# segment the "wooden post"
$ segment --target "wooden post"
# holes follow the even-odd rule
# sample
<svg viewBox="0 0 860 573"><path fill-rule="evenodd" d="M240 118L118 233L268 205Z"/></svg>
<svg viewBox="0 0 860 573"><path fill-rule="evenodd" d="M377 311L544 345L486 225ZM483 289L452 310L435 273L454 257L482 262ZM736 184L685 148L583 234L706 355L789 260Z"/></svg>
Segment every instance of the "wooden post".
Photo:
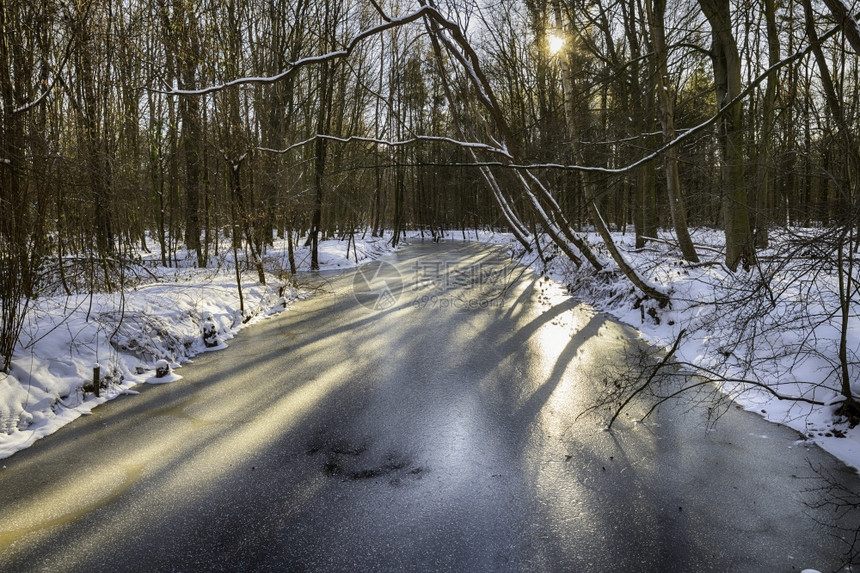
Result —
<svg viewBox="0 0 860 573"><path fill-rule="evenodd" d="M94 393L96 397L100 397L100 363L95 363L93 367L93 383Z"/></svg>

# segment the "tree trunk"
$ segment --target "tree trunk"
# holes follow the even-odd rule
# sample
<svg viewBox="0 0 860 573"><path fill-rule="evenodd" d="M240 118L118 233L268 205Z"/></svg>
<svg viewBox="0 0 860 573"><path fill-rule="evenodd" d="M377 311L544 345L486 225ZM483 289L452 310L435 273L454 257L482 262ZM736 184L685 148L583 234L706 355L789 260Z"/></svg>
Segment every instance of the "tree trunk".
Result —
<svg viewBox="0 0 860 573"><path fill-rule="evenodd" d="M860 24L858 24L857 18L849 12L846 3L841 0L822 0L828 8L841 28L845 37L851 45L856 54L860 55Z"/></svg>
<svg viewBox="0 0 860 573"><path fill-rule="evenodd" d="M805 14L805 26L821 81L821 86L824 93L828 111L837 125L837 136L836 141L840 143L844 154L844 168L845 188L842 211L851 212L854 208L853 202L857 193L856 188L858 179L857 172L860 167L860 152L854 134L846 118L845 110L841 99L837 93L815 26L813 9L810 0L802 0Z"/></svg>
<svg viewBox="0 0 860 573"><path fill-rule="evenodd" d="M319 270L318 246L322 215L323 194L327 148L327 142L326 138L318 137L315 142L314 187L315 191L313 212L309 239L311 248L311 270ZM327 103L328 63L323 63L320 68L320 90L321 98L317 126L317 134L326 134L327 128L326 113L328 105Z"/></svg>
<svg viewBox="0 0 860 573"><path fill-rule="evenodd" d="M736 270L739 264L747 269L755 260L749 217L749 208L745 183L743 118L741 102L731 103L741 92L741 61L736 40L733 34L729 0L699 0L700 5L712 28L712 44L711 51L718 106L722 109L732 104L732 109L726 110L719 123L719 136L721 147L723 194L723 216L726 239L725 263L730 270Z"/></svg>
<svg viewBox="0 0 860 573"><path fill-rule="evenodd" d="M644 88L640 79L641 71L640 65L641 51L640 31L637 24L640 8L636 0L628 0L629 4L622 2L620 6L623 12L625 31L630 47L630 75L628 99L632 114L630 119L631 135L640 132L651 133L655 131L655 86L652 69L648 67ZM656 168L654 162L648 162L635 170L633 217L635 231L635 248L643 248L648 238L657 237L658 225L656 206ZM641 99L637 94L644 94Z"/></svg>
<svg viewBox="0 0 860 573"><path fill-rule="evenodd" d="M664 139L667 143L675 139L674 103L668 75L666 39L664 27L666 0L652 0L646 3L648 18L651 30L652 42L656 63L656 79L657 97L660 108L660 118ZM698 262L699 259L688 230L685 200L681 188L678 167L678 147L672 147L664 154L664 163L669 209L675 231L684 259L691 262Z"/></svg>
<svg viewBox="0 0 860 573"><path fill-rule="evenodd" d="M203 268L206 264L201 247L199 214L201 169L200 162L201 131L200 126L200 106L198 97L182 97L178 103L178 113L181 124L180 143L185 159L184 188L184 237L187 248L195 252L197 266ZM182 89L194 89L196 85L196 68L199 57L198 31L195 10L189 8L187 0L173 0L172 15L164 9L163 17L168 36L168 43L175 52L179 84Z"/></svg>
<svg viewBox="0 0 860 573"><path fill-rule="evenodd" d="M597 205L593 182L587 172L579 171L585 201L593 223L614 261L625 276L645 295L656 300L663 306L669 304L669 297L658 288L641 277L627 260L615 244L607 225ZM574 100L575 88L568 53L563 53L560 58L562 66L562 82L565 117L574 158L580 162L584 156L579 142L583 122L589 121L587 117L577 116ZM563 28L563 20L559 0L554 0L554 6L557 25Z"/></svg>
<svg viewBox="0 0 860 573"><path fill-rule="evenodd" d="M768 229L772 216L774 189L775 185L772 164L774 153L773 137L775 118L776 97L778 81L775 71L769 75L762 105L762 118L761 139L759 161L759 187L755 195L754 230L755 247L760 248L767 248L769 242ZM764 0L764 14L766 22L768 49L768 64L771 68L780 61L780 43L776 23L776 11L775 0Z"/></svg>
<svg viewBox="0 0 860 573"><path fill-rule="evenodd" d="M28 274L25 269L27 240L23 209L26 204L24 197L26 185L23 175L25 158L25 118L14 111L24 100L25 95L23 87L29 79L29 71L21 44L10 41L21 28L19 4L14 2L11 6L0 8L0 97L2 123L0 127L0 210L3 214L0 218L0 362L0 371L8 373L27 307L25 278Z"/></svg>
<svg viewBox="0 0 860 573"><path fill-rule="evenodd" d="M311 270L319 270L318 246L321 229L327 145L327 139L318 136L315 143L314 186L315 190L314 207L309 238L311 249ZM317 135L327 135L329 131L332 99L333 83L331 77L331 65L325 60L319 67L319 105L316 126ZM330 2L325 0L324 13L322 51L326 53L333 41L328 37L331 33L330 26Z"/></svg>

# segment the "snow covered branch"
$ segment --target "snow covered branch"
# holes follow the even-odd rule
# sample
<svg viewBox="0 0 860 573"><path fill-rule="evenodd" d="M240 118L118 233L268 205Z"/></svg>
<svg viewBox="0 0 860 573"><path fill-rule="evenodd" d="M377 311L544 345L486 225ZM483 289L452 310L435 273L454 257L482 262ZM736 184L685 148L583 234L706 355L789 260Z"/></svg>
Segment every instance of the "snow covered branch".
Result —
<svg viewBox="0 0 860 573"><path fill-rule="evenodd" d="M347 43L344 48L319 55L302 58L288 64L285 70L278 74L271 76L252 76L239 78L223 83L196 90L174 88L167 90L151 90L166 95L201 96L220 91L232 87L254 84L272 84L283 80L295 74L302 68L333 60L346 58L365 40L388 30L408 24L427 16L441 19L441 16L436 9L428 6L424 6L416 11L398 18L383 17L384 23L360 32Z"/></svg>
<svg viewBox="0 0 860 573"><path fill-rule="evenodd" d="M426 18L435 24L434 30L469 75L480 99L491 112L498 111L499 107L478 64L478 57L465 38L457 24L445 18L434 5L423 2L420 8L402 17L392 17L386 14L378 4L374 5L383 22L358 33L342 49L319 55L302 58L290 63L284 71L272 76L254 76L238 78L224 83L195 90L188 89L152 90L167 95L196 96L205 95L233 87L252 84L272 84L288 78L304 67L349 56L362 41L388 30ZM675 138L650 153L631 163L620 167L608 167L553 163L519 163L514 160L515 156L506 147L512 143L508 137L498 146L474 142L465 142L446 137L420 136L405 141L388 141L356 136L342 138L319 134L282 150L258 148L262 151L283 153L321 138L344 143L359 142L382 144L393 146L406 145L422 141L439 141L474 149L479 149L503 156L507 161L492 161L451 164L457 166L486 167L502 167L519 170L547 169L619 175L628 173L643 165L659 158L668 150L681 144L715 124L728 111L747 97L763 82L775 72L807 55L813 47L811 43L802 49L774 64L753 80L730 102L705 121L681 133ZM823 42L845 28L841 23L821 35L818 42Z"/></svg>
<svg viewBox="0 0 860 573"><path fill-rule="evenodd" d="M659 158L668 150L679 145L713 125L733 106L739 103L748 96L773 73L807 55L813 49L811 44L776 63L750 82L748 86L736 97L712 116L701 123L680 133L676 138L637 160L624 166L612 168L608 167L555 163L515 163L499 161L487 161L474 163L452 163L451 166L466 167L501 167L518 170L524 170L543 169L598 173L612 175L619 175L628 173L645 164ZM827 40L839 31L839 26L830 29L820 37L820 42ZM507 157L511 156L509 152L497 149Z"/></svg>
<svg viewBox="0 0 860 573"><path fill-rule="evenodd" d="M325 134L316 134L311 137L293 144L283 149L275 149L260 147L256 148L260 151L282 154L316 141L322 139L346 144L355 142L394 147L406 146L423 142L436 142L445 143L473 150L480 150L510 158L508 152L502 148L479 142L462 141L447 137L439 136L417 135L409 139L396 141L360 136L339 137Z"/></svg>

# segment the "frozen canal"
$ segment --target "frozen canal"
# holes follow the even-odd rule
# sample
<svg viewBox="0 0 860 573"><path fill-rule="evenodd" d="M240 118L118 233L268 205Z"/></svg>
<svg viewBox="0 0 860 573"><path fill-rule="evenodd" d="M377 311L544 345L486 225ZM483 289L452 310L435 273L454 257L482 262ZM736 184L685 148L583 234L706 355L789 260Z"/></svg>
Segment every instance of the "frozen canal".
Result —
<svg viewBox="0 0 860 573"><path fill-rule="evenodd" d="M693 572L834 570L847 547L819 522L831 519L831 510L810 508L822 497L812 467L823 467L858 492L858 478L828 455L797 443L798 434L731 407L712 428L707 421L707 404L663 408L641 425L632 421L644 406L635 406L607 433L605 416L583 415L636 345L635 332L573 301L549 304L535 276L509 264L498 249L454 243L412 245L373 265L326 279L321 293L277 317L247 329L225 351L206 355L180 370L184 379L171 385L141 387L141 395L117 398L0 464L0 566L1 571L472 571Z"/></svg>

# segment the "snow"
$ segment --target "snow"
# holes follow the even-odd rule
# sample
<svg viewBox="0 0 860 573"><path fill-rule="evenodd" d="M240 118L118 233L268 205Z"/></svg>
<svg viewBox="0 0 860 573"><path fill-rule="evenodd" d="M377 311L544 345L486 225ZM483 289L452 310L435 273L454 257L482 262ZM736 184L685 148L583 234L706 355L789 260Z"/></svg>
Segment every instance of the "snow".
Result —
<svg viewBox="0 0 860 573"><path fill-rule="evenodd" d="M543 248L556 256L545 266L533 252L520 258L553 283L557 301L571 295L637 328L648 343L668 350L683 328L685 334L674 357L687 368L708 371L727 379L719 388L742 408L799 431L802 444L815 443L849 465L860 469L860 426L852 428L834 416L839 396L833 364L839 331L838 317L827 313L833 308L836 277L820 271L814 279L803 268L783 267L770 280L773 308L751 323L741 324L737 318L761 302L750 289L752 273L730 273L721 263L722 233L699 229L692 234L703 263L692 265L681 260L670 233L662 233L644 249L634 249L632 234L615 233L616 244L648 280L671 293L672 308L660 309L651 301L637 302L637 293L621 275L578 270L550 244ZM10 375L0 374L0 458L7 457L116 396L133 393L137 383L169 383L182 378L177 372L156 379L155 362L165 360L174 371L202 352L221 350L242 327L279 312L308 294L289 281L286 241L278 240L265 254L267 285L260 284L252 272L242 275L245 315L241 314L230 255L206 269L161 267L157 251L143 258L154 278L128 287L123 293L44 297L37 300L28 315ZM318 251L321 269L349 268L391 252L390 236L375 238L357 233L347 259L347 239L321 241ZM472 240L504 246L519 254L523 250L512 234L473 231L446 232L446 239ZM860 310L853 308L848 331L849 352L853 365L852 380L858 380L857 364L860 351ZM298 240L294 258L299 270L309 270L311 251ZM81 387L92 382L92 366L100 363L102 389L99 397ZM783 396L806 398L825 405L778 399L758 383ZM780 239L774 238L775 248L761 253L763 260L779 257ZM215 327L215 346L207 347L202 335ZM583 235L593 245L601 245L596 233ZM772 272L766 262L755 272Z"/></svg>
<svg viewBox="0 0 860 573"><path fill-rule="evenodd" d="M158 250L144 257L142 263L152 275L146 282L131 284L123 292L49 296L35 300L27 316L9 374L0 373L0 459L8 457L116 396L136 393L132 388L141 383L162 384L178 381L183 376L173 371L200 353L227 348L227 342L247 325L280 312L294 301L310 295L289 282L283 269L289 269L285 239L276 241L266 254L267 285L260 284L255 271L242 275L245 314L241 314L231 254L213 261L212 268L196 269L181 258L179 267L162 267ZM346 258L347 241L331 240L319 243L320 269L348 268L392 251L387 239L374 238L355 236L355 247ZM299 271L310 269L310 248L296 246L295 258ZM100 397L93 393L93 365L100 365ZM157 362L164 361L172 370L166 377L155 377ZM203 339L204 329L214 329L216 345L208 348Z"/></svg>
<svg viewBox="0 0 860 573"><path fill-rule="evenodd" d="M164 376L151 376L144 381L149 384L165 384L174 382L180 380L182 376L172 372Z"/></svg>

